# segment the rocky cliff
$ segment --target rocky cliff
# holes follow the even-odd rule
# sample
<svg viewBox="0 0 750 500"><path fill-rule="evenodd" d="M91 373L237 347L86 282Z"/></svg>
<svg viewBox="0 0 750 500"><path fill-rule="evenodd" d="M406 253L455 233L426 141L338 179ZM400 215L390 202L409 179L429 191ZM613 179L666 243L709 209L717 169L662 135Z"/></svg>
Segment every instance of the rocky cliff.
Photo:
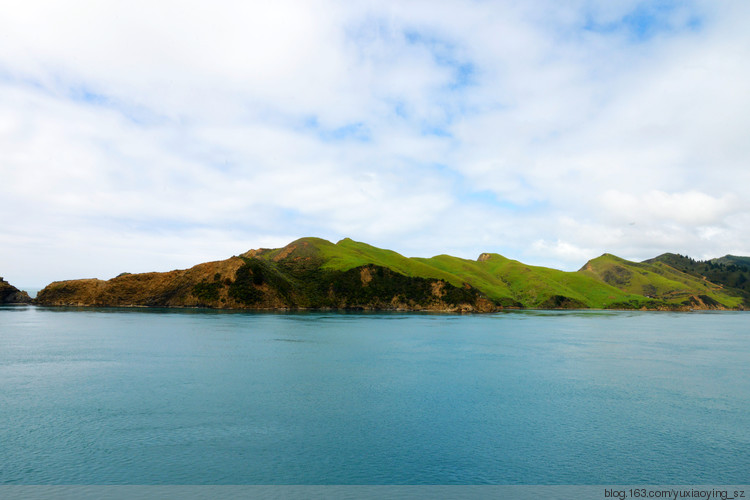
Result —
<svg viewBox="0 0 750 500"><path fill-rule="evenodd" d="M31 303L32 300L26 291L21 291L7 282L0 276L0 304L16 304Z"/></svg>

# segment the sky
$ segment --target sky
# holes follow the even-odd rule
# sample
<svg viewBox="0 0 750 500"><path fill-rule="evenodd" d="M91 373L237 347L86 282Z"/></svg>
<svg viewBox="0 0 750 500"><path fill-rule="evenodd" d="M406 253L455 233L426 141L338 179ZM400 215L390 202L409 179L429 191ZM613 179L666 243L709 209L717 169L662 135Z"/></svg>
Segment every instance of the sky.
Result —
<svg viewBox="0 0 750 500"><path fill-rule="evenodd" d="M574 271L605 251L636 261L672 251L698 259L750 253L750 2L601 0L435 1L81 1L0 1L0 275L16 286L41 287L54 280L95 277L107 280L122 272L166 271L230 257L255 247L277 248L306 235L335 241L347 237L411 256L425 257L445 253L474 260L481 252L495 252L526 263Z"/></svg>

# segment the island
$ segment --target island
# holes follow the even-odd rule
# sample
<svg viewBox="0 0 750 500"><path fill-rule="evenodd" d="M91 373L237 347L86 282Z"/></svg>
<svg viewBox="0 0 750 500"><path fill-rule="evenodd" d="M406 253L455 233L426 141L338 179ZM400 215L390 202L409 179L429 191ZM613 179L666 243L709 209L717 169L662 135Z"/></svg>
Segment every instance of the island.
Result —
<svg viewBox="0 0 750 500"><path fill-rule="evenodd" d="M396 252L347 239L334 243L318 238L301 238L281 248L251 250L225 260L199 264L189 269L135 274L123 273L109 280L85 279L53 282L40 291L33 303L45 306L110 307L179 307L268 310L379 310L453 312L492 312L507 309L630 309L649 310L746 309L750 304L750 290L745 285L750 272L750 259L728 256L718 263L697 262L677 254L666 254L645 262L633 262L608 254L590 260L579 271L569 272L525 264L494 253L483 253L475 261L441 254L430 258L408 258Z"/></svg>

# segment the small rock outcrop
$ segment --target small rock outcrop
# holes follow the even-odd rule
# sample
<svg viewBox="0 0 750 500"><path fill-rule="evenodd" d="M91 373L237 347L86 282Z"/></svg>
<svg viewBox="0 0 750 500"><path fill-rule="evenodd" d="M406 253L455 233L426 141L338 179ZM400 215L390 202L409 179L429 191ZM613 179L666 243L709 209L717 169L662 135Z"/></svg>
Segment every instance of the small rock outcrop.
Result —
<svg viewBox="0 0 750 500"><path fill-rule="evenodd" d="M33 302L27 292L19 290L7 282L0 276L0 304L27 304Z"/></svg>

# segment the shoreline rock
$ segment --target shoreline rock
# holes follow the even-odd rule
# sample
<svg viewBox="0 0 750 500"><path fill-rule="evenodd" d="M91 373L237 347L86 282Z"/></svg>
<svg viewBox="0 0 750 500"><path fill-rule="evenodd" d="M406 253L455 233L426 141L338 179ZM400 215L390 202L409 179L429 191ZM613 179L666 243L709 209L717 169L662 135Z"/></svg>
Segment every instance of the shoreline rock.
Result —
<svg viewBox="0 0 750 500"><path fill-rule="evenodd" d="M28 293L17 288L11 285L0 276L0 304L31 304L32 300Z"/></svg>

